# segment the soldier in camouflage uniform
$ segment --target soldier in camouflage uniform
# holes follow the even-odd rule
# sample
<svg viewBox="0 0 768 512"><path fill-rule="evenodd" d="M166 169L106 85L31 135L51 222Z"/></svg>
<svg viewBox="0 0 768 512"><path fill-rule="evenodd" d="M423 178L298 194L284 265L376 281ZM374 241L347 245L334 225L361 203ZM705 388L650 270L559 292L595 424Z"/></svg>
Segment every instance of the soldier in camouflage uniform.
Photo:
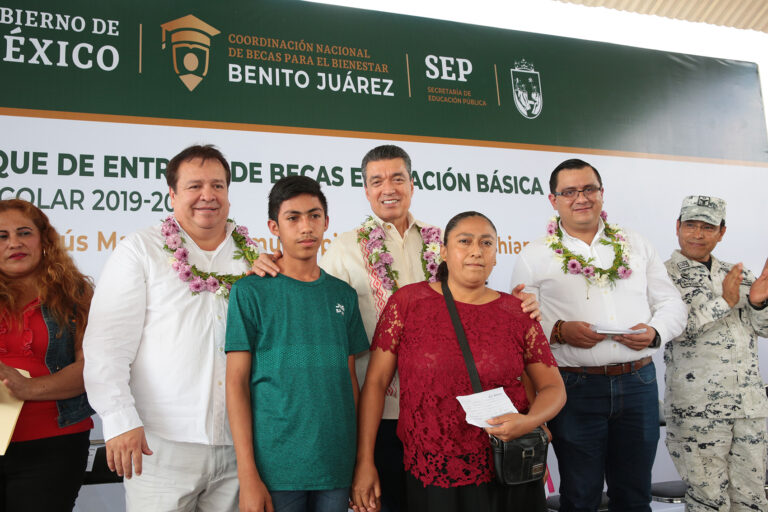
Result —
<svg viewBox="0 0 768 512"><path fill-rule="evenodd" d="M676 468L688 486L686 505L687 511L768 511L765 491L768 400L758 366L758 336L768 337L768 261L757 279L739 263L734 265L720 261L710 254L725 233L725 201L714 197L690 196L684 199L677 225L677 233L680 247L665 264L669 274L689 309L686 331L665 346L666 377L665 413L667 420L667 446Z"/></svg>

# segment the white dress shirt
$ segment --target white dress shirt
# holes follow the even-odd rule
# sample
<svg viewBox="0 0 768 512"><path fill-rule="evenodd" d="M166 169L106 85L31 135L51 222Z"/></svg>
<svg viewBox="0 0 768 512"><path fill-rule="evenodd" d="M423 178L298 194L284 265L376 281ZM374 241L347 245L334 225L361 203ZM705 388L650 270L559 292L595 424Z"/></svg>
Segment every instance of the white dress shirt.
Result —
<svg viewBox="0 0 768 512"><path fill-rule="evenodd" d="M536 294L539 300L544 332L549 337L556 320L581 321L619 329L627 329L639 323L648 324L657 331L663 344L680 334L685 326L687 311L678 291L672 283L663 264L654 248L639 234L623 229L629 245L629 263L632 273L629 278L615 280L615 287L600 287L588 284L583 276L564 273L561 263L542 237L528 244L520 253L512 275L511 283L525 283L527 292ZM658 348L647 348L636 351L608 337L588 350L565 344L552 344L551 349L559 366L575 367L604 365L634 361L653 354ZM606 268L612 267L615 254L613 246L598 243L604 236L604 222L600 220L598 232L590 244L569 235L561 225L564 247L586 259L593 258L595 267Z"/></svg>
<svg viewBox="0 0 768 512"><path fill-rule="evenodd" d="M140 426L158 436L173 441L217 445L232 445L225 405L225 378L226 356L224 348L228 300L211 292L193 294L170 265L170 254L163 249L164 240L159 224L130 235L120 242L104 267L93 298L83 345L85 357L84 380L90 403L102 418L105 440ZM228 222L226 239L213 251L203 251L182 231L190 262L202 271L223 274L241 274L248 269L245 259L233 260L237 247L231 236L233 225Z"/></svg>
<svg viewBox="0 0 768 512"><path fill-rule="evenodd" d="M335 238L321 260L320 265L326 272L350 284L357 292L360 310L367 336L370 344L378 320L378 316L368 274L366 262L357 239L358 227ZM386 235L384 242L393 259L392 269L398 272L397 283L399 287L426 280L421 261L422 241L420 229L431 225L415 220L410 213L407 221L409 226L402 237L393 223L387 223L373 215L374 220L384 229ZM397 419L399 414L399 387L398 380L394 380L395 395L386 395L383 419ZM370 357L368 352L356 359L356 370L358 381L362 386Z"/></svg>

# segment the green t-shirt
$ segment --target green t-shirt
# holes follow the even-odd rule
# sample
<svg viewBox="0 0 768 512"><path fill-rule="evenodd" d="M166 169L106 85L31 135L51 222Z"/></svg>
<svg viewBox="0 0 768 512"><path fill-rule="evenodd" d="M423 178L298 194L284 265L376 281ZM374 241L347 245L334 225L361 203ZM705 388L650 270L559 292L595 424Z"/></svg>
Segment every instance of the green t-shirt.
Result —
<svg viewBox="0 0 768 512"><path fill-rule="evenodd" d="M254 430L253 436L255 459L261 477L269 490L323 490L350 487L354 468L356 448L356 428L354 399L348 363L348 356L367 350L369 346L359 311L356 293L349 285L321 270L320 278L312 282L302 282L280 274L274 278L245 277L232 286L229 304L225 350L230 351L248 351L252 353L251 382L251 402Z"/></svg>

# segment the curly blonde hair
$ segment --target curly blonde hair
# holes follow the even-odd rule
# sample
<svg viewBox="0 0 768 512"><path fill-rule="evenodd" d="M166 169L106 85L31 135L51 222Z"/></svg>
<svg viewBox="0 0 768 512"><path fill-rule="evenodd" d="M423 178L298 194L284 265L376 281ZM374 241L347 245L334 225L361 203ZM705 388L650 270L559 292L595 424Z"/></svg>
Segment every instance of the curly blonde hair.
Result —
<svg viewBox="0 0 768 512"><path fill-rule="evenodd" d="M37 270L37 285L39 301L46 306L56 320L61 329L69 325L74 325L75 338L78 342L82 339L87 321L91 299L93 295L93 281L78 270L74 262L64 248L59 235L45 214L30 202L18 199L0 200L0 213L12 210L16 210L33 222L40 234L42 250L41 260ZM14 285L13 280L6 278L0 280L0 316L8 316L15 319L19 319L25 304L19 304L19 290Z"/></svg>

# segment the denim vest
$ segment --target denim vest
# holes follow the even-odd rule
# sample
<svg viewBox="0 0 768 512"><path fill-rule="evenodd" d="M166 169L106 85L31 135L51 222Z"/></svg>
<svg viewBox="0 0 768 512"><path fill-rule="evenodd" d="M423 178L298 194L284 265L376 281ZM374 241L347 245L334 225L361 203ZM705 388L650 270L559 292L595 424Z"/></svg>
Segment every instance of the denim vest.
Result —
<svg viewBox="0 0 768 512"><path fill-rule="evenodd" d="M52 374L75 362L74 347L74 325L64 329L60 334L58 324L45 305L41 305L41 310L48 332L48 344L45 359L46 366ZM60 428L70 426L87 418L95 413L88 403L86 394L82 393L78 396L66 399L58 400L56 402L59 415L57 419Z"/></svg>

